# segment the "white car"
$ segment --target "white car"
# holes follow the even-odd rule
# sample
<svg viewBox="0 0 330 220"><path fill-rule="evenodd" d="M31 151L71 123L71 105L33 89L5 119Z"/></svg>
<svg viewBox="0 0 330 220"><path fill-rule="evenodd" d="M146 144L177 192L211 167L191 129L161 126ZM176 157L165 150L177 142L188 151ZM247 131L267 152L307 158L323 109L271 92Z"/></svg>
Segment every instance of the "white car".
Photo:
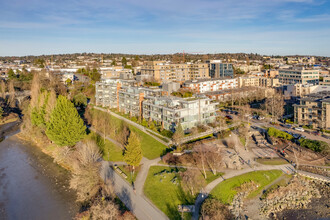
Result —
<svg viewBox="0 0 330 220"><path fill-rule="evenodd" d="M296 127L295 130L299 131L304 132L304 129L300 127Z"/></svg>

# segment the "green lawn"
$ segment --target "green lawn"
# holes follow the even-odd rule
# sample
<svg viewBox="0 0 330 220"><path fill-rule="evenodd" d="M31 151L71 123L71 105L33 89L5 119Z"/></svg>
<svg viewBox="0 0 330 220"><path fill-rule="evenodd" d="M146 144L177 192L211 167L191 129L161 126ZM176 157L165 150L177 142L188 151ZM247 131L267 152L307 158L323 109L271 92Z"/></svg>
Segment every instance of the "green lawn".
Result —
<svg viewBox="0 0 330 220"><path fill-rule="evenodd" d="M216 175L212 175L214 174L210 171L206 171L207 178L206 179L207 184L211 183L213 181L223 175L225 174L223 173L217 173Z"/></svg>
<svg viewBox="0 0 330 220"><path fill-rule="evenodd" d="M248 173L228 179L224 181L219 184L211 191L211 195L218 199L225 204L230 204L237 193L236 189L244 183L248 182L253 181L258 185L258 188L250 193L247 198L251 198L255 196L266 186L282 175L282 171L278 170L271 170L269 171L256 171Z"/></svg>
<svg viewBox="0 0 330 220"><path fill-rule="evenodd" d="M89 133L85 139L94 140L100 148L102 155L103 159L107 161L115 161L113 162L120 161L124 161L123 158L123 150L118 146L111 142L107 140L105 140L105 145L102 137L93 132Z"/></svg>
<svg viewBox="0 0 330 220"><path fill-rule="evenodd" d="M143 156L149 159L154 159L161 156L166 150L167 146L164 145L152 137L148 135L139 129L129 124L127 124L131 132L132 131L136 132L140 138L141 142L141 147L143 152ZM115 122L116 126L119 126L122 120L115 117L109 114L109 117ZM114 138L116 137L112 137L110 138ZM94 109L97 111L99 110Z"/></svg>
<svg viewBox="0 0 330 220"><path fill-rule="evenodd" d="M139 168L135 168L135 171L133 175L132 174L132 173L129 166L122 165L117 167L128 177L125 180L131 184L133 183L131 182L135 182L137 175L139 171ZM125 176L121 174L123 177Z"/></svg>
<svg viewBox="0 0 330 220"><path fill-rule="evenodd" d="M176 173L179 169L160 166L151 166L146 181L144 185L144 192L147 197L161 210L171 219L180 219L180 214L177 209L178 204L194 204L194 198L188 194L184 192L179 183L178 178L178 173ZM176 177L176 184L171 182L171 180ZM163 170L170 172L168 173L158 174L163 171Z"/></svg>
<svg viewBox="0 0 330 220"><path fill-rule="evenodd" d="M141 145L143 153L143 156L149 159L154 159L161 156L166 150L167 146L164 145L145 133L133 126L129 125L129 129L132 131L136 132L139 136L141 141Z"/></svg>
<svg viewBox="0 0 330 220"><path fill-rule="evenodd" d="M256 158L256 162L266 165L279 165L286 164L289 163L285 160L281 158L267 159L262 158L258 158L257 160Z"/></svg>

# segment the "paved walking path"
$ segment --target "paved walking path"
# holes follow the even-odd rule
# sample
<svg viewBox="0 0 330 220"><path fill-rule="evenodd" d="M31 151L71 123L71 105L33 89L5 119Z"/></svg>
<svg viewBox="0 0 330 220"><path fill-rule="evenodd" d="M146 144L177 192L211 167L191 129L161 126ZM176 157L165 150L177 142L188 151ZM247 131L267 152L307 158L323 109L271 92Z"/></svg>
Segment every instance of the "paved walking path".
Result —
<svg viewBox="0 0 330 220"><path fill-rule="evenodd" d="M138 193L135 193L131 185L127 183L124 179L111 168L111 163L106 161L102 161L101 176L105 183L113 185L114 191L118 197L130 210L138 219L145 220L155 220L153 219L162 220L166 220L169 218L143 196Z"/></svg>
<svg viewBox="0 0 330 220"><path fill-rule="evenodd" d="M117 114L109 110L101 108L102 107L93 106L93 108L94 108L101 111L105 112L115 117L124 121L133 126L137 128L148 135L155 139L166 146L170 146L172 144L171 139L170 139L167 137L161 135L143 126ZM158 136L160 136L165 139L169 141L170 142L166 142L157 137Z"/></svg>
<svg viewBox="0 0 330 220"><path fill-rule="evenodd" d="M124 145L123 145L117 141L107 136L106 135L105 139L108 140L114 144L118 146L123 149L125 148ZM96 129L92 127L88 127L90 130L96 133L102 137L103 139L103 133L100 132L96 130Z"/></svg>
<svg viewBox="0 0 330 220"><path fill-rule="evenodd" d="M289 164L284 164L286 165L261 165L257 167L250 167L240 170L233 170L230 172L225 173L224 175L208 184L204 189L198 196L195 202L195 211L193 214L193 218L191 219L197 220L199 216L199 212L200 208L201 205L208 196L209 194L218 184L227 179L247 173L259 170L272 170L276 169L281 170L286 174L290 174L294 172L294 168L293 166Z"/></svg>

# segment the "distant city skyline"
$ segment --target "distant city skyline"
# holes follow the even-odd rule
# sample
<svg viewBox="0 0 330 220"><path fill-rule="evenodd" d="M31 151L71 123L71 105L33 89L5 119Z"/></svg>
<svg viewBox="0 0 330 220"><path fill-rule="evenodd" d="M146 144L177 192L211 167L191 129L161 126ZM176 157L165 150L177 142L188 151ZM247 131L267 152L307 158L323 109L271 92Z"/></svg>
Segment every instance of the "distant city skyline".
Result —
<svg viewBox="0 0 330 220"><path fill-rule="evenodd" d="M83 0L59 0L55 1L45 0L14 0L8 1L0 0L0 12L2 16L0 23L0 56L15 56L70 53L119 53L142 54L167 54L180 52L217 53L256 53L264 55L303 55L330 56L330 1L322 0L275 0L271 1L259 0L244 1L240 0L161 0L157 1L145 0L136 1L100 0L93 1Z"/></svg>

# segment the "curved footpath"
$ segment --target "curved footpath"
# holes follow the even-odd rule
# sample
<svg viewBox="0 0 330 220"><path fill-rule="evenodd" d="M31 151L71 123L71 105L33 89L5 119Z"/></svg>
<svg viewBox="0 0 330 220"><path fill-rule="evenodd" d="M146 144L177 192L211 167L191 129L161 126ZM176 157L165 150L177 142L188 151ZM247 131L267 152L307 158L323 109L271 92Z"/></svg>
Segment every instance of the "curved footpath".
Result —
<svg viewBox="0 0 330 220"><path fill-rule="evenodd" d="M111 163L106 161L102 161L101 177L106 182L104 183L113 185L115 193L119 198L130 210L137 218L145 220L149 219L151 220L155 219L160 220L167 220L168 217L145 198L142 194L134 192L132 186L128 183L118 174L110 167Z"/></svg>
<svg viewBox="0 0 330 220"><path fill-rule="evenodd" d="M206 186L203 191L201 191L197 198L195 202L195 211L193 215L192 219L197 220L199 216L199 212L201 205L208 196L209 194L218 184L227 179L237 176L250 172L262 170L275 170L273 169L282 170L284 173L289 174L295 172L294 168L293 166L289 164L284 164L286 165L275 165L277 166L269 165L261 165L257 167L249 167L244 169L238 170L233 170L232 172L226 173L221 177L213 181Z"/></svg>

